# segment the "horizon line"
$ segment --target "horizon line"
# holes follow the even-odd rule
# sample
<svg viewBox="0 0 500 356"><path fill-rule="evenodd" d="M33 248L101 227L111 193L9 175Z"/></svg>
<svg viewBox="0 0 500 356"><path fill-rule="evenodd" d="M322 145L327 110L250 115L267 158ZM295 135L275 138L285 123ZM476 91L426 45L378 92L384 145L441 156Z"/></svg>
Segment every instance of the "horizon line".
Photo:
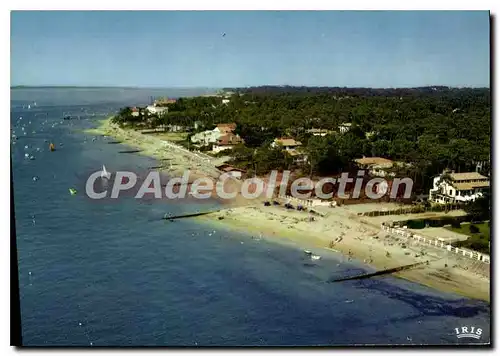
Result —
<svg viewBox="0 0 500 356"><path fill-rule="evenodd" d="M300 85L278 84L260 84L262 85L238 86L210 87L206 86L168 86L164 87L156 86L134 86L126 85L122 86L110 85L11 85L9 89L38 88L64 88L109 89L220 89L243 89L265 87L271 87L310 88L335 88L358 89L414 89L435 87L453 89L490 89L490 86L470 86L464 85L458 86L454 86L439 84L422 85L418 86L382 87L358 86L340 86L318 85Z"/></svg>

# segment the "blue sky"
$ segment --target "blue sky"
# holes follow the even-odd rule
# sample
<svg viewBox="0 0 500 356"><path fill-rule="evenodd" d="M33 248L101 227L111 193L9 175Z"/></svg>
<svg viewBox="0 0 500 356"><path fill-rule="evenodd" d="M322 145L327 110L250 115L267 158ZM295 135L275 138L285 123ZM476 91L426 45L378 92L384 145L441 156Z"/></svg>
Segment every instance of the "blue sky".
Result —
<svg viewBox="0 0 500 356"><path fill-rule="evenodd" d="M175 12L17 12L11 12L11 85L64 85L162 87L216 87L266 85L290 85L372 87L403 87L433 85L464 86L489 86L490 46L488 12L391 12L301 11L243 12L225 11Z"/></svg>

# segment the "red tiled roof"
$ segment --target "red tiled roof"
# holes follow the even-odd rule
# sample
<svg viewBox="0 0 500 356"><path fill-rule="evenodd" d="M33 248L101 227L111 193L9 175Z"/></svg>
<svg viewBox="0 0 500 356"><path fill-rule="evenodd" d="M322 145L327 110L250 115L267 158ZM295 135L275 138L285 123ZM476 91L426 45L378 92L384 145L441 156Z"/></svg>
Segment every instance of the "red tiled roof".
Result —
<svg viewBox="0 0 500 356"><path fill-rule="evenodd" d="M177 99L172 99L164 98L160 98L162 99L157 99L155 102L155 103L160 104L169 104L176 103Z"/></svg>
<svg viewBox="0 0 500 356"><path fill-rule="evenodd" d="M217 128L221 131L226 132L231 132L235 130L237 125L235 124L237 123L226 123L222 124L217 124Z"/></svg>
<svg viewBox="0 0 500 356"><path fill-rule="evenodd" d="M227 133L219 138L217 144L221 146L228 145L235 145L243 142L242 138L240 136L232 134L233 133Z"/></svg>

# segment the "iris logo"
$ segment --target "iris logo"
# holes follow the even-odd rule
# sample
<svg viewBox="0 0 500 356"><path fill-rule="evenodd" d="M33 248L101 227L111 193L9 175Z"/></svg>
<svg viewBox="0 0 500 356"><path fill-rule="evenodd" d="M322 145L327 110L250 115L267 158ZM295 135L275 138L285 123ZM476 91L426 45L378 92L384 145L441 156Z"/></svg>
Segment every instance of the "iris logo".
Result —
<svg viewBox="0 0 500 356"><path fill-rule="evenodd" d="M481 328L477 328L473 326L463 326L460 328L455 328L456 336L458 338L471 338L480 339L482 334L482 330Z"/></svg>

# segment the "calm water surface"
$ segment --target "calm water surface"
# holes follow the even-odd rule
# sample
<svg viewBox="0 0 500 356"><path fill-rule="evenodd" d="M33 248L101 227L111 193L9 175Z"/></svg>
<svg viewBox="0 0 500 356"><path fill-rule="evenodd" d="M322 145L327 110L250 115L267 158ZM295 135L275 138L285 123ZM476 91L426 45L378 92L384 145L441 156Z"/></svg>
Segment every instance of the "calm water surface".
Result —
<svg viewBox="0 0 500 356"><path fill-rule="evenodd" d="M128 169L146 170L155 164L153 159L134 154L118 154L124 146L107 144L107 138L85 135L81 129L95 126L98 120L127 104L147 104L151 96L168 95L173 97L189 93L164 90L80 89L13 89L11 93L11 129L19 137L12 149L23 340L24 345L51 345L104 346L113 345L232 346L384 344L452 344L477 341L473 339L458 340L454 335L454 328L469 325L483 328L482 342L489 342L489 304L438 292L416 284L390 277L334 284L324 282L330 277L355 273L365 267L355 263L345 263L340 256L332 255L313 264L304 260L300 248L254 239L247 235L219 227L213 228L188 219L171 223L159 219L166 213L192 212L213 207L215 202L195 203L124 199L117 202L104 201L96 202L85 198L82 183L89 173L100 169L104 163L109 171ZM80 120L62 121L64 115L80 116ZM57 152L48 152L48 142L56 142ZM73 197L67 190L73 186L79 193ZM34 160L25 159L25 153L35 156Z"/></svg>

